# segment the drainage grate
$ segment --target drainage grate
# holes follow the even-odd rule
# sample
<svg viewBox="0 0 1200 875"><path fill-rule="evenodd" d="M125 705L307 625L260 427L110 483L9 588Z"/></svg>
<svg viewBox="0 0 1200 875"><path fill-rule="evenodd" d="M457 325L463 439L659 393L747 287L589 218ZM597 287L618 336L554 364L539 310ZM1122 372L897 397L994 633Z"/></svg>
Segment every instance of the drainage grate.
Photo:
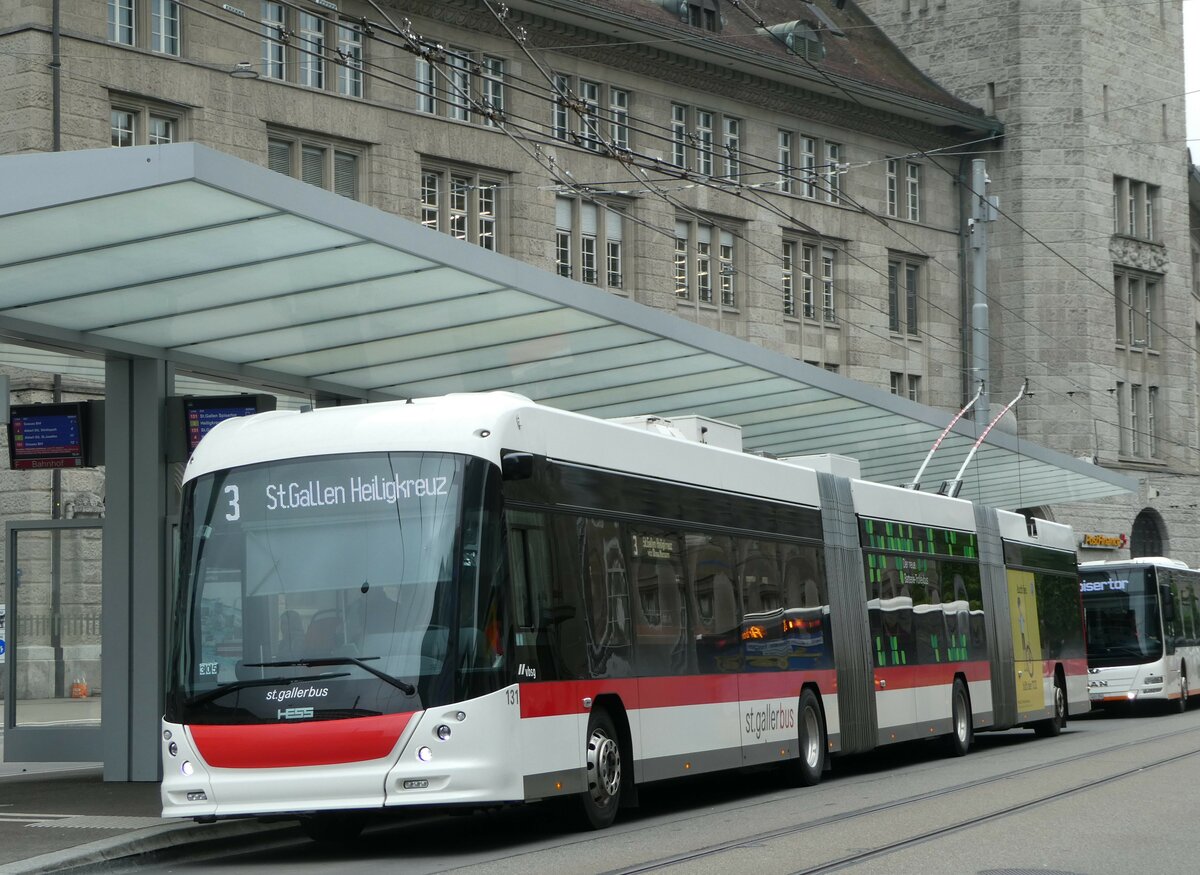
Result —
<svg viewBox="0 0 1200 875"><path fill-rule="evenodd" d="M154 817L80 815L60 817L53 819L39 820L26 824L31 827L50 828L128 830L163 825L168 822Z"/></svg>

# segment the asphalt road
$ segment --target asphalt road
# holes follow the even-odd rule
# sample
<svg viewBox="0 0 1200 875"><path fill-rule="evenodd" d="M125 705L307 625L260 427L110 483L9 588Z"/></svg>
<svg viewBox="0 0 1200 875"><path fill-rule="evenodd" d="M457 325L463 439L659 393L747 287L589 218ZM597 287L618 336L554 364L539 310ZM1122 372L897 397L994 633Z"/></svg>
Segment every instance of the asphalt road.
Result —
<svg viewBox="0 0 1200 875"><path fill-rule="evenodd" d="M840 761L817 788L790 788L773 772L702 777L643 790L641 808L626 813L606 832L574 833L553 807L541 806L466 815L407 816L372 826L354 845L322 847L290 832L266 847L211 854L205 859L155 857L117 871L200 873L377 873L381 868L402 873L625 873L657 871L759 875L838 872L878 875L1025 875L1128 875L1132 873L1188 873L1196 871L1195 813L1200 793L1200 708L1186 714L1136 717L1099 715L1073 721L1058 739L1038 739L1029 730L980 735L968 757L948 759L932 746L918 744Z"/></svg>

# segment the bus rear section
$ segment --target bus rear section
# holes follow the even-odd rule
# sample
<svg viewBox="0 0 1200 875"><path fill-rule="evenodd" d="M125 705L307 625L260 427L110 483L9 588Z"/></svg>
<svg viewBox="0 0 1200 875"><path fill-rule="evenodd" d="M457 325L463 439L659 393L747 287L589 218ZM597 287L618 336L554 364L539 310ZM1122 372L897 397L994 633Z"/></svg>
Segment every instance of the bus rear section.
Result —
<svg viewBox="0 0 1200 875"><path fill-rule="evenodd" d="M1159 557L1132 560L1092 562L1080 564L1080 588L1086 612L1089 674L1088 685L1092 702L1098 706L1151 704L1182 712L1200 682L1200 573L1177 561Z"/></svg>

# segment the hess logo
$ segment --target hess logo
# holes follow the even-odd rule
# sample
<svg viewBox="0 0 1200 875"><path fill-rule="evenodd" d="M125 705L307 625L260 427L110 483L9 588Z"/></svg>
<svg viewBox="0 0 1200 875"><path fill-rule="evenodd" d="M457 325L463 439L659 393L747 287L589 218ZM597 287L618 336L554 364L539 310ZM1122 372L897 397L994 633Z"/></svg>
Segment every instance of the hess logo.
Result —
<svg viewBox="0 0 1200 875"><path fill-rule="evenodd" d="M311 707L294 707L290 708L277 710L277 719L284 720L311 719L314 715L314 709Z"/></svg>

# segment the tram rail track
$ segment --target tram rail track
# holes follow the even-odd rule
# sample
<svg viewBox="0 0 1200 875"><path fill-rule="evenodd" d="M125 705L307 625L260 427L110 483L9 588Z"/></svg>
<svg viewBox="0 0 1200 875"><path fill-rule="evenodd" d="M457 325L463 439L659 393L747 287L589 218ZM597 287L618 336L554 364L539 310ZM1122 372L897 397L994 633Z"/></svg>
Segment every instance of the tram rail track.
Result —
<svg viewBox="0 0 1200 875"><path fill-rule="evenodd" d="M929 791L826 816L787 827L771 829L634 865L608 870L602 875L632 875L662 871L683 866L693 862L810 831L837 825L918 803L934 800L1083 761L1091 760L1128 748L1128 743L1118 743ZM1069 787L1042 794L1014 804L999 807L994 811L925 831L909 837L793 871L790 875L822 875L842 870L859 863L911 848L949 835L1127 778L1150 769L1162 767L1200 754L1199 749L1157 759ZM1200 732L1200 725L1143 738L1142 743L1158 742ZM757 801L750 804L733 806L727 811L742 811L765 803Z"/></svg>

